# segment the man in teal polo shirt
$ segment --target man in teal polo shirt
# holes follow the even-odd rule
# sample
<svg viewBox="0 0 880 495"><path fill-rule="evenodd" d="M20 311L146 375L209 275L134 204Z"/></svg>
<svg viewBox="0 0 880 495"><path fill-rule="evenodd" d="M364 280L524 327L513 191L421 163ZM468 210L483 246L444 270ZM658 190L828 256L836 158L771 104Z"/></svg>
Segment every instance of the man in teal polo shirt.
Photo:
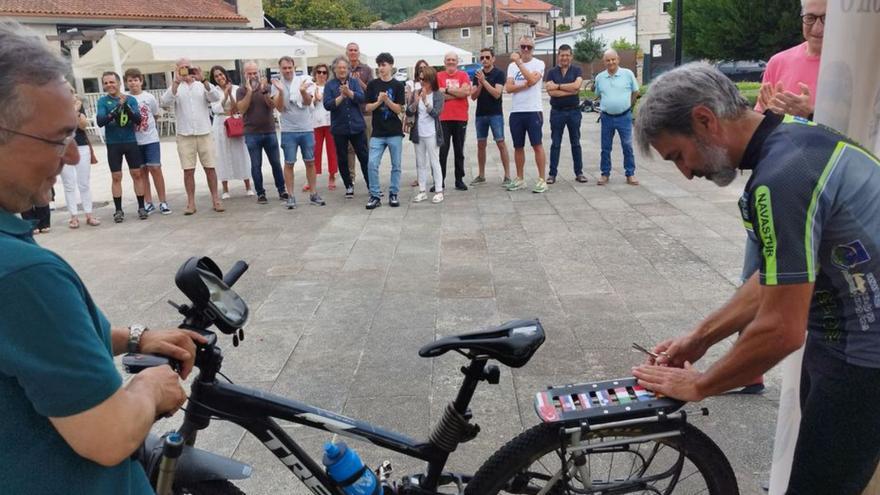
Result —
<svg viewBox="0 0 880 495"><path fill-rule="evenodd" d="M57 255L35 244L31 224L14 215L44 201L65 164L76 164L79 158L73 135L78 125L71 94L64 78L69 69L67 63L47 47L38 36L16 24L0 23L0 96L6 107L0 115L0 366L0 492L12 494L153 494L142 467L129 457L142 442L157 416L177 411L186 398L178 377L167 365L143 371L124 386L112 358L128 349L164 354L182 361L184 378L193 366L196 334L177 330L144 332L143 327L112 328L72 268Z"/></svg>
<svg viewBox="0 0 880 495"><path fill-rule="evenodd" d="M601 159L600 166L601 176L597 182L599 186L607 184L611 173L611 152L615 130L619 134L624 158L624 168L627 184L638 185L639 183L635 176L635 164L632 143L632 108L639 94L639 85L633 73L628 69L619 67L619 56L615 50L606 50L603 59L606 70L597 75L595 81L595 93L600 97L601 147Z"/></svg>

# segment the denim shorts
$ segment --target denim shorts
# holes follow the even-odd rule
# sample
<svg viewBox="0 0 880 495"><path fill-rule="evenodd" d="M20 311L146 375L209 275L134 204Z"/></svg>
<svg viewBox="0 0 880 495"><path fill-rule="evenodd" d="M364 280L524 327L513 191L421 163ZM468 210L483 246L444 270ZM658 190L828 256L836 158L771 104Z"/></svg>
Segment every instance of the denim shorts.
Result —
<svg viewBox="0 0 880 495"><path fill-rule="evenodd" d="M489 129L491 128L494 141L498 142L504 140L504 119L502 114L495 115L475 116L475 123L477 140L486 140L488 137Z"/></svg>
<svg viewBox="0 0 880 495"><path fill-rule="evenodd" d="M509 115L509 122L513 145L515 149L524 147L527 134L532 147L537 146L542 144L542 138L543 112L516 112Z"/></svg>
<svg viewBox="0 0 880 495"><path fill-rule="evenodd" d="M144 165L151 166L161 166L160 142L154 142L143 145L139 145L139 148L143 157Z"/></svg>
<svg viewBox="0 0 880 495"><path fill-rule="evenodd" d="M314 156L315 140L313 131L305 132L281 132L281 147L283 151L285 163L290 164L295 163L297 159L297 148L299 148L304 161L310 161L314 160Z"/></svg>

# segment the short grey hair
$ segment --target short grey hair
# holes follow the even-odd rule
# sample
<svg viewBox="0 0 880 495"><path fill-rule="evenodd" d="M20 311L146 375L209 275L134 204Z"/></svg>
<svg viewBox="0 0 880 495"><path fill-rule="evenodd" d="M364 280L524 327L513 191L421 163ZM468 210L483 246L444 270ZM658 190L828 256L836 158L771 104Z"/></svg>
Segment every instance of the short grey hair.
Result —
<svg viewBox="0 0 880 495"><path fill-rule="evenodd" d="M752 106L741 94L733 82L711 65L700 62L687 64L665 73L651 83L647 94L639 105L635 123L635 136L638 146L645 155L650 154L651 141L663 133L673 133L688 136L693 136L692 111L696 106L706 106L720 119L733 119L739 117Z"/></svg>
<svg viewBox="0 0 880 495"><path fill-rule="evenodd" d="M333 61L331 65L332 69L329 74L332 79L336 79L335 70L338 64L341 62L348 66L349 70L351 69L351 63L345 55L339 55L333 59Z"/></svg>
<svg viewBox="0 0 880 495"><path fill-rule="evenodd" d="M0 101L4 102L4 110L0 114L0 126L17 130L33 113L33 104L19 94L19 87L24 85L41 86L55 82L61 82L70 72L70 66L67 61L49 47L45 40L31 30L15 22L0 22ZM0 144L4 144L12 137L11 133L0 131Z"/></svg>

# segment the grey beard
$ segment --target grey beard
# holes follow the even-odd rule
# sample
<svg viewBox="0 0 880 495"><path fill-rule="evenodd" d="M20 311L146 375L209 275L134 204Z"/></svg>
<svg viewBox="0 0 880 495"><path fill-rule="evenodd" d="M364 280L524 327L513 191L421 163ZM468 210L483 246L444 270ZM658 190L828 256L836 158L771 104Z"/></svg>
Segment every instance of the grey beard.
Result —
<svg viewBox="0 0 880 495"><path fill-rule="evenodd" d="M736 177L737 171L732 165L731 161L723 147L698 141L697 146L699 151L702 156L705 163L704 171L704 178L711 181L720 187L724 187L733 182Z"/></svg>

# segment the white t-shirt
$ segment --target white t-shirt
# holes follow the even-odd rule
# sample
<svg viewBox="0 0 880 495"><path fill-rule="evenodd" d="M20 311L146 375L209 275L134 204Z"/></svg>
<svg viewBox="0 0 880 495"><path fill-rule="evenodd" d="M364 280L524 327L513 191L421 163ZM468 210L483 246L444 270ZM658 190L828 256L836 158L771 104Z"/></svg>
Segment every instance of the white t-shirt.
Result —
<svg viewBox="0 0 880 495"><path fill-rule="evenodd" d="M434 118L429 113L430 109L425 104L424 100L419 99L418 108L418 132L420 138L427 138L434 137L436 133ZM431 102L433 99L432 95L429 95L428 101Z"/></svg>
<svg viewBox="0 0 880 495"><path fill-rule="evenodd" d="M526 90L511 94L511 113L524 112L539 112L543 110L541 95L545 66L544 62L536 57L531 60L523 64L530 72L536 72L540 74L540 81ZM511 63L508 67L507 74L508 79L513 78L515 86L522 86L527 84L526 78L524 77L515 63Z"/></svg>
<svg viewBox="0 0 880 495"><path fill-rule="evenodd" d="M143 91L137 95L127 95L137 100L141 118L140 124L135 127L135 134L138 145L144 145L160 141L158 130L156 124L155 117L159 112L159 107L157 99L150 93Z"/></svg>
<svg viewBox="0 0 880 495"><path fill-rule="evenodd" d="M323 127L331 125L330 112L324 108L323 103L324 86L319 86L315 84L308 88L313 98L313 109L312 116L313 128Z"/></svg>

